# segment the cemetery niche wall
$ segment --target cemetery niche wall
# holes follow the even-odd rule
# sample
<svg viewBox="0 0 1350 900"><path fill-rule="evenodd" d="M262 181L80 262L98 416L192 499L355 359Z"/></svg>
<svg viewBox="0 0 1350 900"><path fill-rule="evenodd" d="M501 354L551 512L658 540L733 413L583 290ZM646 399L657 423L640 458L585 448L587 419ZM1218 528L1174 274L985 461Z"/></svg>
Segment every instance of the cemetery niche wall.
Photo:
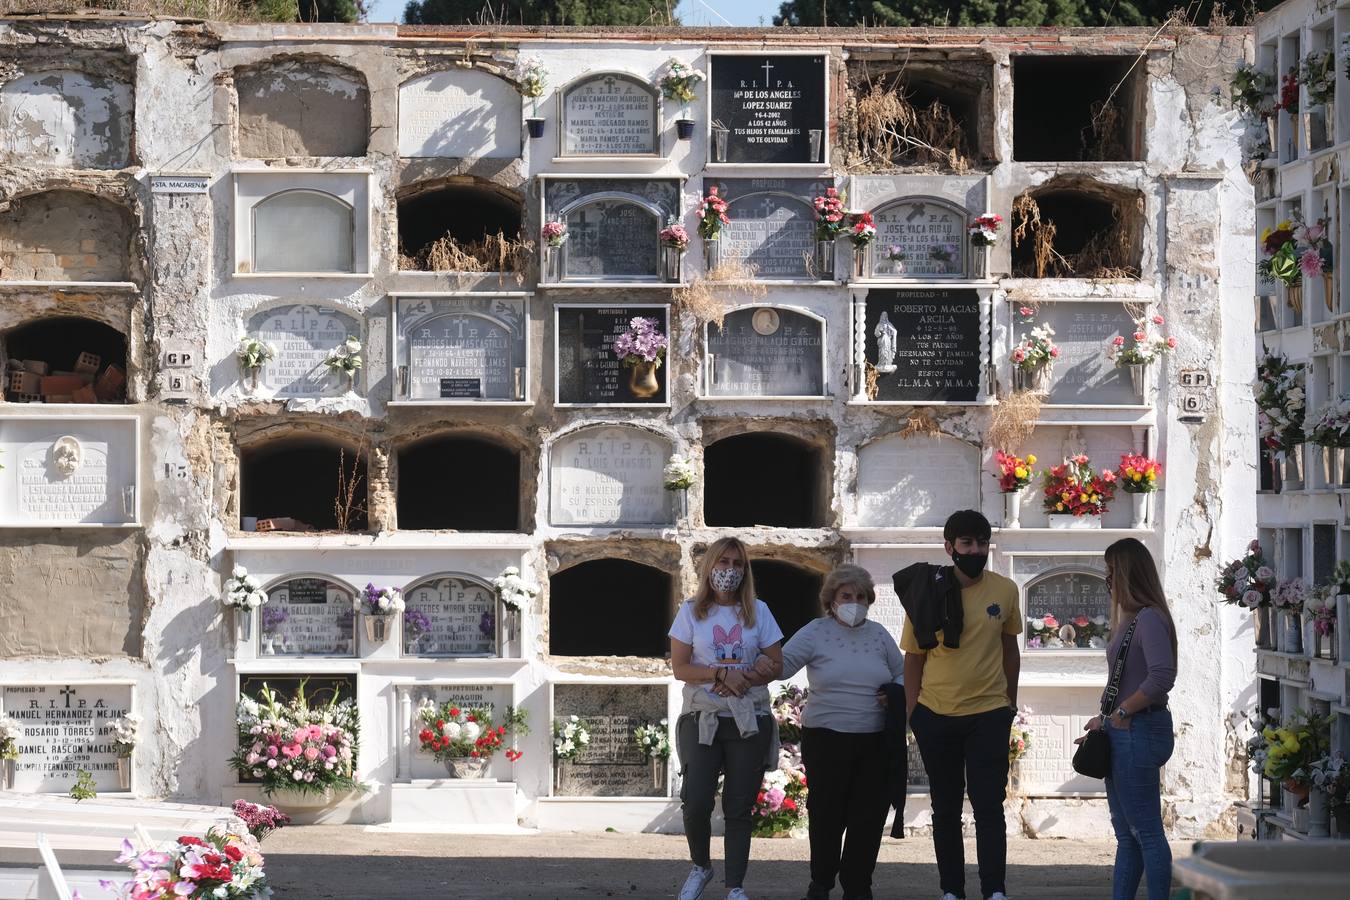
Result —
<svg viewBox="0 0 1350 900"><path fill-rule="evenodd" d="M826 99L828 95L827 58L824 54L757 54L736 55L716 53L709 54L710 84L710 163L763 164L826 163L828 158Z"/></svg>
<svg viewBox="0 0 1350 900"><path fill-rule="evenodd" d="M667 635L674 611L673 581L668 573L652 566L622 558L595 558L583 561L552 574L549 579L549 653L554 656L663 658L669 649Z"/></svg>
<svg viewBox="0 0 1350 900"><path fill-rule="evenodd" d="M441 403L486 402L512 402L525 401L529 361L526 299L520 296L395 297L395 354L399 398L404 401Z"/></svg>
<svg viewBox="0 0 1350 900"><path fill-rule="evenodd" d="M543 283L661 283L659 232L667 222L681 219L680 201L681 181L676 179L616 178L573 178L560 176L543 178L544 220L564 223L568 237L559 247L544 246Z"/></svg>
<svg viewBox="0 0 1350 900"><path fill-rule="evenodd" d="M861 342L864 358L859 366L866 374L858 383L868 401L886 403L978 403L987 400L991 359L990 316L991 302L987 291L970 288L871 289L867 291L854 327L862 329Z"/></svg>
<svg viewBox="0 0 1350 900"><path fill-rule="evenodd" d="M325 363L330 355L350 338L363 341L361 322L349 313L330 306L298 304L273 307L253 313L246 321L245 334L275 348L275 358L255 369L238 372L243 388L282 398L313 398L339 395L351 387L354 380L331 370Z"/></svg>
<svg viewBox="0 0 1350 900"><path fill-rule="evenodd" d="M562 723L575 716L589 729L590 742L576 759L555 761L555 796L610 797L665 797L668 793L666 765L649 761L643 754L634 737L637 727L657 725L669 717L668 688L664 682L651 684L592 683L588 684L557 683L552 686L553 722Z"/></svg>
<svg viewBox="0 0 1350 900"><path fill-rule="evenodd" d="M658 93L642 79L625 72L590 72L558 91L560 110L560 157L656 156L660 150L658 127L660 119L660 99Z"/></svg>
<svg viewBox="0 0 1350 900"><path fill-rule="evenodd" d="M397 520L399 529L451 529L464 532L487 531L521 531L524 514L521 506L522 460L520 451L482 434L450 432L425 437L398 448Z"/></svg>

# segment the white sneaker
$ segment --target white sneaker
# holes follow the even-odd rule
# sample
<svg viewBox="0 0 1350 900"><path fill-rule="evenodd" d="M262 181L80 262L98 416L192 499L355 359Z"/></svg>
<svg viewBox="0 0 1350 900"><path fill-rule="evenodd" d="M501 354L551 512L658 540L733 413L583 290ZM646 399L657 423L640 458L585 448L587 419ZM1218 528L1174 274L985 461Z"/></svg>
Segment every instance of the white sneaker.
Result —
<svg viewBox="0 0 1350 900"><path fill-rule="evenodd" d="M991 896L990 900L1008 900L1008 899L1004 892L996 892Z"/></svg>
<svg viewBox="0 0 1350 900"><path fill-rule="evenodd" d="M699 900L707 884L712 880L714 873L711 867L705 868L694 865L678 895L678 900Z"/></svg>
<svg viewBox="0 0 1350 900"><path fill-rule="evenodd" d="M727 895L727 900L750 900L741 887L740 887L730 889Z"/></svg>
<svg viewBox="0 0 1350 900"><path fill-rule="evenodd" d="M953 894L949 892L943 894L940 900L960 900Z"/></svg>

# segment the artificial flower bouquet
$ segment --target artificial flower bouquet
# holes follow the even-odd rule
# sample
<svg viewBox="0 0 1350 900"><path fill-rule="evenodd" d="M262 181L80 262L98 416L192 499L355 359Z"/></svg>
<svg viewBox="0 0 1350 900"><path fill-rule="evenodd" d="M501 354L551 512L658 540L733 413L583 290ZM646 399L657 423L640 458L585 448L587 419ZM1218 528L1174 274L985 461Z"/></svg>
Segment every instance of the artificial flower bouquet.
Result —
<svg viewBox="0 0 1350 900"><path fill-rule="evenodd" d="M1329 49L1324 51L1312 51L1302 58L1299 70L1299 80L1307 89L1310 102L1314 105L1321 105L1334 98L1335 91L1336 71L1334 52Z"/></svg>
<svg viewBox="0 0 1350 900"><path fill-rule="evenodd" d="M1253 609L1271 604L1271 595L1276 583L1275 572L1264 555L1259 541L1253 540L1248 546L1245 555L1226 564L1216 581L1216 587L1224 603L1231 605L1240 604L1246 608Z"/></svg>
<svg viewBox="0 0 1350 900"><path fill-rule="evenodd" d="M543 224L541 231L541 237L547 246L555 248L561 247L567 239L568 235L566 223L560 220L551 220Z"/></svg>
<svg viewBox="0 0 1350 900"><path fill-rule="evenodd" d="M807 779L800 757L793 747L783 746L780 750L778 767L766 773L752 809L752 835L759 837L785 836L802 827L806 821Z"/></svg>
<svg viewBox="0 0 1350 900"><path fill-rule="evenodd" d="M402 613L407 609L401 590L394 587L376 587L369 582L364 589L353 598L353 611L369 616L390 616Z"/></svg>
<svg viewBox="0 0 1350 900"><path fill-rule="evenodd" d="M1016 710L1010 731L1009 746L1009 764L1015 763L1028 753L1032 745L1032 733L1030 727L1030 716L1033 712L1029 707L1023 706Z"/></svg>
<svg viewBox="0 0 1350 900"><path fill-rule="evenodd" d="M1304 601L1303 608L1304 613L1312 618L1313 627L1317 635L1328 638L1335 633L1337 617L1336 597L1341 588L1334 582L1330 582L1308 593Z"/></svg>
<svg viewBox="0 0 1350 900"><path fill-rule="evenodd" d="M1003 220L1000 215L992 213L985 213L972 220L968 227L968 234L973 245L979 247L993 247L997 242Z"/></svg>
<svg viewBox="0 0 1350 900"><path fill-rule="evenodd" d="M877 232L872 214L865 211L852 215L852 221L849 232L849 237L854 247L858 249L864 248L875 239Z"/></svg>
<svg viewBox="0 0 1350 900"><path fill-rule="evenodd" d="M1110 470L1104 470L1099 473L1092 468L1089 457L1083 454L1078 454L1051 468L1043 474L1044 508L1050 515L1100 516L1105 513L1110 502L1114 499L1117 479L1115 473Z"/></svg>
<svg viewBox="0 0 1350 900"><path fill-rule="evenodd" d="M624 366L634 366L641 362L654 363L659 367L668 347L668 339L659 329L660 324L657 319L646 317L635 317L630 320L629 327L615 338L612 349Z"/></svg>
<svg viewBox="0 0 1350 900"><path fill-rule="evenodd" d="M1271 600L1273 607L1282 612L1298 614L1302 611L1307 595L1307 589L1304 581L1300 575L1281 581L1277 584L1271 595Z"/></svg>
<svg viewBox="0 0 1350 900"><path fill-rule="evenodd" d="M471 707L449 700L438 706L428 701L418 708L418 716L423 726L418 735L420 750L432 754L437 761L444 762L450 759L488 759L504 748L504 756L513 763L524 755L513 747L505 747L508 733L527 733L525 712L508 707L502 723L495 723L492 707Z"/></svg>
<svg viewBox="0 0 1350 900"><path fill-rule="evenodd" d="M1305 386L1305 368L1300 364L1290 364L1283 355L1269 354L1258 364L1256 392L1256 402L1258 413L1258 434L1263 445L1272 452L1286 452L1305 441L1304 423L1306 399Z"/></svg>
<svg viewBox="0 0 1350 900"><path fill-rule="evenodd" d="M670 737L668 720L664 718L657 724L645 724L638 727L634 732L634 738L644 758L649 760L670 758L671 750Z"/></svg>
<svg viewBox="0 0 1350 900"><path fill-rule="evenodd" d="M1134 453L1126 453L1121 456L1119 468L1116 473L1117 482L1126 493L1137 494L1145 494L1155 492L1163 472L1163 466L1155 459Z"/></svg>
<svg viewBox="0 0 1350 900"><path fill-rule="evenodd" d="M1299 284L1302 278L1298 261L1297 246L1294 236L1295 224L1293 220L1286 219L1269 228L1264 229L1261 235L1261 245L1262 257L1257 264L1257 272L1263 277L1289 285Z"/></svg>
<svg viewBox="0 0 1350 900"><path fill-rule="evenodd" d="M423 636L431 631L432 625L429 617L422 610L410 608L405 611L403 618L404 637L410 642L416 642Z"/></svg>
<svg viewBox="0 0 1350 900"><path fill-rule="evenodd" d="M1312 443L1323 447L1340 448L1350 447L1350 399L1340 398L1329 402L1321 411L1308 436Z"/></svg>
<svg viewBox="0 0 1350 900"><path fill-rule="evenodd" d="M1326 717L1297 710L1280 725L1267 725L1260 730L1265 746L1258 747L1253 759L1253 764L1261 774L1278 782L1286 789L1296 794L1306 794L1312 783L1310 765L1330 751L1330 724Z"/></svg>
<svg viewBox="0 0 1350 900"><path fill-rule="evenodd" d="M781 743L795 745L800 742L801 736L802 719L808 694L807 690L789 684L781 687L772 700L771 712L778 724Z"/></svg>
<svg viewBox="0 0 1350 900"><path fill-rule="evenodd" d="M249 574L244 566L235 566L225 586L226 592L222 602L227 607L233 607L246 610L255 610L267 603L269 598L257 578Z"/></svg>
<svg viewBox="0 0 1350 900"><path fill-rule="evenodd" d="M132 712L123 716L117 717L109 721L108 726L112 736L114 749L117 756L121 758L129 758L132 754L136 743L138 727L141 721L140 717Z"/></svg>
<svg viewBox="0 0 1350 900"><path fill-rule="evenodd" d="M250 336L244 336L239 339L235 352L242 369L247 372L253 372L276 357L277 351L275 345Z"/></svg>
<svg viewBox="0 0 1350 900"><path fill-rule="evenodd" d="M1132 333L1128 342L1125 336L1117 335L1109 343L1107 354L1117 367L1136 365L1147 365L1159 359L1177 345L1176 338L1153 330L1155 328L1161 329L1165 324L1165 317L1156 314L1150 317L1141 317L1135 321L1135 329Z"/></svg>
<svg viewBox="0 0 1350 900"><path fill-rule="evenodd" d="M663 485L665 490L672 491L686 490L696 482L696 470L692 461L678 454L673 454L663 469Z"/></svg>
<svg viewBox="0 0 1350 900"><path fill-rule="evenodd" d="M686 251L690 241L690 236L684 225L672 221L659 232L659 240L662 246L672 248L682 253Z"/></svg>
<svg viewBox="0 0 1350 900"><path fill-rule="evenodd" d="M361 343L356 337L348 337L345 341L332 350L324 363L332 372L345 374L350 377L354 377L356 372L362 368L363 364Z"/></svg>
<svg viewBox="0 0 1350 900"><path fill-rule="evenodd" d="M252 836L260 841L273 831L289 825L291 821L290 817L274 807L255 803L242 799L236 799L231 807L233 813L242 820Z"/></svg>
<svg viewBox="0 0 1350 900"><path fill-rule="evenodd" d="M1033 466L1038 459L1030 453L1025 459L1000 450L996 451L995 460L998 470L995 476L998 480L1001 493L1012 493L1020 491L1029 486L1034 476Z"/></svg>
<svg viewBox="0 0 1350 900"><path fill-rule="evenodd" d="M528 56L519 58L514 73L520 94L525 97L536 100L544 94L548 79L549 71L538 57Z"/></svg>
<svg viewBox="0 0 1350 900"><path fill-rule="evenodd" d="M19 721L7 715L0 714L0 760L12 760L17 759L19 755L18 742L23 735L23 727Z"/></svg>
<svg viewBox="0 0 1350 900"><path fill-rule="evenodd" d="M148 848L137 851L129 840L123 840L122 852L114 861L128 866L134 874L131 880L119 884L107 879L100 879L101 887L119 900L264 900L273 896L264 873L264 859L257 839L251 834L238 834L228 827L210 829L204 838L180 835L167 850Z"/></svg>
<svg viewBox="0 0 1350 900"><path fill-rule="evenodd" d="M1292 115L1299 112L1300 102L1300 80L1298 66L1291 66L1281 79L1277 109L1285 111Z"/></svg>
<svg viewBox="0 0 1350 900"><path fill-rule="evenodd" d="M664 72L658 80L657 84L666 99L678 100L682 103L689 103L696 99L695 87L706 79L704 74L678 59L672 58L667 61Z"/></svg>
<svg viewBox="0 0 1350 900"><path fill-rule="evenodd" d="M1240 111L1258 118L1267 118L1273 115L1278 108L1275 96L1276 83L1274 76L1244 61L1240 63L1230 80L1230 102Z"/></svg>
<svg viewBox="0 0 1350 900"><path fill-rule="evenodd" d="M707 188L707 193L701 202L697 230L700 236L706 240L714 240L718 238L723 226L731 222L727 214L728 206L727 202L720 196L719 189L715 184Z"/></svg>
<svg viewBox="0 0 1350 900"><path fill-rule="evenodd" d="M835 187L828 187L823 195L815 197L813 203L816 217L815 222L815 240L820 241L832 241L845 231L846 225L846 213L844 207L844 200Z"/></svg>
<svg viewBox="0 0 1350 900"><path fill-rule="evenodd" d="M561 761L571 761L580 757L589 745L590 737L587 723L575 715L554 721L553 730L554 737L553 750L555 758Z"/></svg>
<svg viewBox="0 0 1350 900"><path fill-rule="evenodd" d="M520 611L527 607L540 592L540 587L524 578L517 567L511 566L503 570L492 582L500 602L505 606L516 611Z"/></svg>
<svg viewBox="0 0 1350 900"><path fill-rule="evenodd" d="M354 778L357 752L358 714L354 701L333 699L326 704L312 707L305 696L306 682L302 680L295 697L285 702L265 684L256 700L241 696L237 710L238 748L230 763L241 777L261 780L263 792L269 795L280 790L295 790L303 793L322 794L332 790L350 790L362 787Z"/></svg>
<svg viewBox="0 0 1350 900"><path fill-rule="evenodd" d="M1329 238L1329 219L1323 218L1309 225L1297 220L1293 235L1299 271L1303 277L1311 280L1332 271L1334 260L1333 247Z"/></svg>
<svg viewBox="0 0 1350 900"><path fill-rule="evenodd" d="M1047 324L1032 325L1029 335L1025 335L1011 353L1010 358L1014 366L1029 374L1052 362L1060 356L1060 349L1054 342L1055 330ZM1018 317L1021 324L1029 324L1034 319L1035 310L1029 307L1019 307Z"/></svg>
<svg viewBox="0 0 1350 900"><path fill-rule="evenodd" d="M1026 643L1027 649L1057 649L1065 646L1064 641L1060 638L1059 633L1061 626L1057 618L1051 612L1041 616L1026 616L1027 628Z"/></svg>

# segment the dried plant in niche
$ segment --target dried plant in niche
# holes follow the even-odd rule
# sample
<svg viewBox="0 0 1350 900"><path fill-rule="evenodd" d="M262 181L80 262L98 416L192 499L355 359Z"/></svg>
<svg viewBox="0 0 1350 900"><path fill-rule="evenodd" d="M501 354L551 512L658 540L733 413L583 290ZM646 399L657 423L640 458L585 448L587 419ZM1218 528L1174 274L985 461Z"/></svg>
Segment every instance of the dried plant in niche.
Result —
<svg viewBox="0 0 1350 900"><path fill-rule="evenodd" d="M993 410L986 438L987 445L1012 453L1017 452L1033 435L1044 397L1031 391L1019 391L1000 398Z"/></svg>
<svg viewBox="0 0 1350 900"><path fill-rule="evenodd" d="M767 286L754 281L758 267L733 259L722 261L704 276L696 278L674 292L673 299L679 308L690 313L701 323L710 323L721 327L728 309L736 302L749 302L767 296ZM740 295L733 301L730 294Z"/></svg>
<svg viewBox="0 0 1350 900"><path fill-rule="evenodd" d="M1031 239L1033 248L1033 267L1031 272L1015 271L1015 275L1043 278L1065 261L1054 249L1053 244L1057 229L1054 221L1042 221L1039 206L1029 192L1024 192L1015 198L1012 209L1015 225L1012 235L1013 247L1020 247L1024 241Z"/></svg>
<svg viewBox="0 0 1350 900"><path fill-rule="evenodd" d="M864 381L866 396L869 401L874 401L877 397L879 386L879 373L874 364L870 361L865 361Z"/></svg>
<svg viewBox="0 0 1350 900"><path fill-rule="evenodd" d="M400 247L399 264L401 269L422 271L472 273L495 272L513 275L518 284L533 261L534 243L530 241L507 237L502 231L484 236L482 240L461 243L448 233L427 245L414 255L409 255Z"/></svg>
<svg viewBox="0 0 1350 900"><path fill-rule="evenodd" d="M937 438L942 437L942 431L938 422L929 412L920 410L912 414L907 418L905 427L899 432L901 438L907 439L915 435Z"/></svg>
<svg viewBox="0 0 1350 900"><path fill-rule="evenodd" d="M1081 138L1083 150L1083 159L1102 161L1124 161L1130 158L1126 143L1127 137L1124 130L1125 120L1124 114L1113 98L1092 103L1090 109L1092 118L1089 127L1084 129Z"/></svg>
<svg viewBox="0 0 1350 900"><path fill-rule="evenodd" d="M1054 220L1043 216L1036 199L1027 190L1015 198L1012 209L1014 224L1012 235L1014 248L1020 248L1028 239L1031 243L1030 258L1014 262L1014 275L1018 277L1049 278L1134 279L1140 278L1140 270L1135 259L1142 226L1142 198L1135 198L1135 210L1127 210L1128 199L1113 199L1110 203L1111 225L1094 230L1078 250L1066 253L1055 246L1060 229Z"/></svg>
<svg viewBox="0 0 1350 900"><path fill-rule="evenodd" d="M363 437L357 451L355 450L352 469L348 473L345 463L345 447L339 447L339 463L337 473L337 491L334 502L334 508L337 531L348 532L353 522L359 517L367 513L366 503L359 496L358 492L365 484L367 477L360 472L360 460L365 455L366 443Z"/></svg>
<svg viewBox="0 0 1350 900"><path fill-rule="evenodd" d="M915 108L899 84L888 85L884 76L874 81L868 80L866 93L861 91L862 84L855 86L857 151L864 169L888 169L899 165L944 168L961 174L971 166L963 150L967 145L965 129L948 107L939 100L933 100L927 107Z"/></svg>

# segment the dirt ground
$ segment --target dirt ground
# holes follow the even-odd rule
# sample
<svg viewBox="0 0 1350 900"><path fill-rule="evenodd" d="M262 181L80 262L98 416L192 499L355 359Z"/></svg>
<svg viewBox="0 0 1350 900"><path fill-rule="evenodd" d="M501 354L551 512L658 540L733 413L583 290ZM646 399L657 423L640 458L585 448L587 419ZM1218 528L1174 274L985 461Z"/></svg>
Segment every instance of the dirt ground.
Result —
<svg viewBox="0 0 1350 900"><path fill-rule="evenodd" d="M327 898L380 898L384 900L426 900L431 897L464 900L569 900L573 898L673 898L689 868L682 835L552 833L512 837L410 834L368 831L362 826L291 827L268 837L264 845L269 876L278 900L323 900ZM1114 842L1010 840L1007 885L1011 900L1109 900ZM876 900L936 900L940 895L930 838L885 839L873 888ZM745 888L751 900L799 900L809 880L806 840L755 839ZM713 853L717 879L704 894L704 900L722 900L720 838L714 838ZM974 842L967 842L968 898L979 899ZM1173 846L1176 855L1189 853L1188 843Z"/></svg>

